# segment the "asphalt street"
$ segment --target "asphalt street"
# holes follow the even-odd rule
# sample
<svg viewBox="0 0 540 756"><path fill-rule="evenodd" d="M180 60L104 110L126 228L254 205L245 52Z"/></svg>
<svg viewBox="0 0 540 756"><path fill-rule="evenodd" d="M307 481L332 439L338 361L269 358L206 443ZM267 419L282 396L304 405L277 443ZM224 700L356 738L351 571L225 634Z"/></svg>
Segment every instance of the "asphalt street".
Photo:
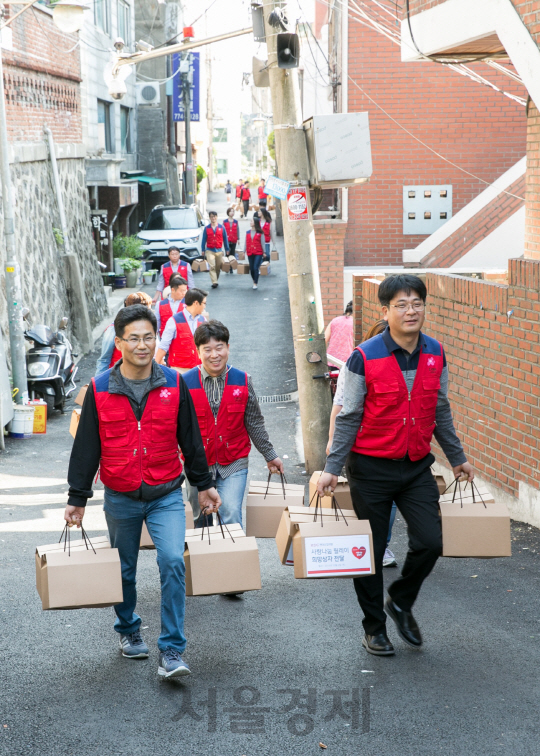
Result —
<svg viewBox="0 0 540 756"><path fill-rule="evenodd" d="M422 590L415 612L426 641L421 652L405 647L389 623L389 634L396 647L395 658L370 657L361 647L361 615L350 579L295 581L291 569L280 564L273 540L259 540L263 589L234 599L219 596L186 599L187 659L193 674L183 682L160 682L157 671L160 595L155 552L141 551L138 571L139 610L151 659L132 662L121 657L113 627L113 609L43 612L35 586L34 553L36 545L53 542L61 532L67 485L65 481L72 439L68 433L72 401L66 414L51 418L46 436L20 441L7 440L7 451L0 454L0 754L8 756L308 756L323 752L342 755L402 756L537 754L540 728L538 715L540 648L540 532L524 524L513 523L513 558L489 560L441 559ZM258 395L271 398L296 391L285 261L281 244L281 258L253 292L250 276L222 275L218 290L210 290L208 274L196 274L196 284L209 289L208 310L231 329L231 363L251 373ZM289 482L307 482L296 444L298 406L294 401L264 402L263 409L272 441L285 462ZM86 520L90 535L104 534L99 482ZM399 514L391 546L402 564L406 549L406 534ZM81 386L93 375L97 350L80 361ZM266 467L255 450L250 458L250 477L260 480ZM387 584L398 570L385 570ZM220 221L225 207L219 196Z"/></svg>

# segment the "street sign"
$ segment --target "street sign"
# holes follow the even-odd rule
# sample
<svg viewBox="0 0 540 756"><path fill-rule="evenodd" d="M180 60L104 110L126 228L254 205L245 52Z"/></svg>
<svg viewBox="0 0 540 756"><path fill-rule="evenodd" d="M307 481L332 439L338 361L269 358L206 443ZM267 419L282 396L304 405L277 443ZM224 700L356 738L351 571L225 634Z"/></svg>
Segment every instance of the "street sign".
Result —
<svg viewBox="0 0 540 756"><path fill-rule="evenodd" d="M265 193L279 199L285 200L290 187L290 182L278 178L274 176L269 176L266 181L264 189Z"/></svg>
<svg viewBox="0 0 540 756"><path fill-rule="evenodd" d="M200 71L200 52L189 53L189 77L191 81L190 90L190 120L196 122L200 121L199 93ZM173 71L177 72L173 79L173 119L176 123L184 121L184 111L183 102L182 81L180 71L180 66L182 62L181 53L173 54Z"/></svg>
<svg viewBox="0 0 540 756"><path fill-rule="evenodd" d="M307 187L294 187L288 191L287 195L288 221L294 221L309 220L309 215L307 193Z"/></svg>

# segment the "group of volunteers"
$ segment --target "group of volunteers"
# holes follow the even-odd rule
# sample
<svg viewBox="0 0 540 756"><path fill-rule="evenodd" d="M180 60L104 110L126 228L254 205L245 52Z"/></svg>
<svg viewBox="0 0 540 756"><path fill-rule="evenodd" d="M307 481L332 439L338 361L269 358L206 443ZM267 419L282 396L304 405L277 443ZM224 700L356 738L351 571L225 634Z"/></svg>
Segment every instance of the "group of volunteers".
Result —
<svg viewBox="0 0 540 756"><path fill-rule="evenodd" d="M238 183L235 188L235 198L237 202L236 208L241 212L241 217L247 217L249 211L252 198L250 184L248 180L239 179ZM262 178L257 189L257 197L259 207L266 206L268 196L265 190L265 179ZM229 178L225 185L225 191L227 202L231 203L233 188Z"/></svg>
<svg viewBox="0 0 540 756"><path fill-rule="evenodd" d="M283 472L283 464L270 441L249 374L229 364L229 330L220 321L201 318L207 295L191 300L185 277L172 273L168 285L186 295L175 315L160 309L160 316L175 333L169 348L169 367L163 364L165 349L157 348L158 320L148 303L127 303L114 320L114 346L121 358L91 381L85 399L68 469L69 497L64 519L80 527L97 469L105 486L104 507L111 545L120 551L124 602L115 606L115 627L125 658L147 658L150 652L140 632L141 619L136 613L136 571L142 525L146 524L156 548L162 592L158 674L167 678L191 674L184 659L185 569L183 557L185 522L181 485L187 479L188 495L199 528L219 510L224 523L241 522L251 443L263 456L270 472ZM430 468L434 461L430 446L433 434L448 458L456 478L464 476L471 482L475 475L455 431L448 398L448 369L443 345L422 332L427 294L424 282L414 275L390 275L378 286L383 320L372 329L368 339L352 350L340 376L339 412L334 414L334 427L325 468L316 487L321 497L333 493L345 463L353 505L359 519L369 520L372 529L375 567L374 574L352 580L364 616L362 645L368 653L383 656L395 654L386 630L386 617L393 619L400 637L414 649L422 646L422 635L411 610L421 587L442 552L439 492ZM389 586L385 602L382 569L392 515L396 505L408 525L409 549L400 577ZM181 371L170 356L189 342L195 349L192 368ZM183 321L177 319L196 301L203 310L191 309Z"/></svg>

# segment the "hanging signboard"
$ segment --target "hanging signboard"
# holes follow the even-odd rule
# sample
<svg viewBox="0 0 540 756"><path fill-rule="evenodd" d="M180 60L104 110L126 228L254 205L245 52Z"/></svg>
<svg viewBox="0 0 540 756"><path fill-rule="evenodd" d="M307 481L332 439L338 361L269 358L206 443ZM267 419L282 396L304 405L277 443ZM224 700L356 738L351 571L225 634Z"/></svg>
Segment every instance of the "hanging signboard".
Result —
<svg viewBox="0 0 540 756"><path fill-rule="evenodd" d="M288 217L289 221L295 221L308 220L309 218L307 187L295 187L290 189L287 194L287 199Z"/></svg>
<svg viewBox="0 0 540 756"><path fill-rule="evenodd" d="M200 78L200 52L194 52L189 54L189 77L191 82L190 87L190 120L194 122L200 122L199 90ZM173 79L173 120L176 122L181 122L185 120L184 115L184 110L182 86L182 77L187 74L180 74L180 68L182 61L181 53L177 53L173 55L173 71L177 72Z"/></svg>
<svg viewBox="0 0 540 756"><path fill-rule="evenodd" d="M290 188L290 182L287 181L274 176L269 176L266 181L264 189L265 193L278 199L285 200Z"/></svg>

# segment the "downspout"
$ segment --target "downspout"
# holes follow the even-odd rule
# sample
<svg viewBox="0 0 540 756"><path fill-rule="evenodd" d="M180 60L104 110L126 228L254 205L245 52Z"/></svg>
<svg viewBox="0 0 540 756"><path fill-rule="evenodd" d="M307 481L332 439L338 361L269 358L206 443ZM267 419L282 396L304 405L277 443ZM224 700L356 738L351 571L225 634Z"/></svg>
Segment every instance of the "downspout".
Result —
<svg viewBox="0 0 540 756"><path fill-rule="evenodd" d="M68 278L73 306L73 326L79 342L84 352L90 351L93 347L93 339L87 303L86 293L84 287L78 257L73 253L69 236L56 158L55 147L52 131L45 125L44 130L48 140L50 159L63 239L64 252L62 258L66 265L68 272Z"/></svg>

